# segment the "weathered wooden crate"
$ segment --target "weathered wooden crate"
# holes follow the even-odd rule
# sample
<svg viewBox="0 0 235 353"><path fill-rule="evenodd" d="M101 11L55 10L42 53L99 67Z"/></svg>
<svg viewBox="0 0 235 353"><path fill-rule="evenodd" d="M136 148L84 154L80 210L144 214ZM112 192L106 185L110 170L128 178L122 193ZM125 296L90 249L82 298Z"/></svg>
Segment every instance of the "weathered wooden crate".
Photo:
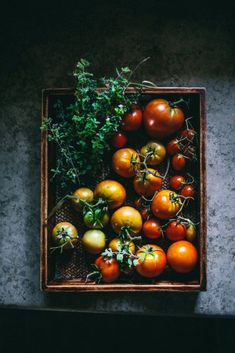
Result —
<svg viewBox="0 0 235 353"><path fill-rule="evenodd" d="M41 142L41 239L40 246L41 255L40 259L41 273L41 290L46 291L154 291L195 291L206 290L206 205L207 201L206 194L206 140L205 131L206 127L205 112L205 88L189 87L191 88L179 87L156 87L143 89L142 99L144 104L150 100L159 97L171 100L176 100L182 97L186 99L190 99L190 111L193 116L193 123L194 127L198 133L199 141L199 146L198 161L194 171L198 181L197 192L197 201L194 208L189 211L192 218L200 222L198 232L197 245L199 253L199 263L196 269L192 273L185 275L175 273L169 269L162 274L159 278L149 281L139 278L133 283L127 283L119 282L111 284L99 284L88 282L86 284L86 276L89 271L89 264L92 260L92 255L87 255L79 242L75 250L59 255L50 255L50 236L53 226L60 221L69 221L76 225L82 232L82 226L81 221L73 209L67 204L57 212L54 218L47 223L47 219L49 212L54 206L60 196L58 188L55 181L50 182L50 169L54 165L56 158L56 152L52 144L48 144L46 131L42 131ZM57 89L44 89L42 95L42 117L46 117L53 113L53 106L56 100L60 99L66 102L72 101L74 92L71 88L59 88ZM129 88L126 94L135 92L133 88ZM131 205L132 201L131 199L126 202ZM117 176L113 176L117 180Z"/></svg>

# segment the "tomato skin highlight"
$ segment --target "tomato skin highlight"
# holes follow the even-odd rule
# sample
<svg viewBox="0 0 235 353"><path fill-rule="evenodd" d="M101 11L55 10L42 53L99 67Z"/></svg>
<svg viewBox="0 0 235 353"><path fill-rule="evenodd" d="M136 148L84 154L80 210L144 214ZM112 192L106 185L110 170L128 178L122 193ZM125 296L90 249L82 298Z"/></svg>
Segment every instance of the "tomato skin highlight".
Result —
<svg viewBox="0 0 235 353"><path fill-rule="evenodd" d="M149 168L135 176L133 183L134 189L138 194L144 196L149 197L153 196L155 192L161 189L162 185L162 179L157 171L151 168Z"/></svg>
<svg viewBox="0 0 235 353"><path fill-rule="evenodd" d="M185 186L181 189L180 194L181 195L185 197L193 197L195 194L195 190L193 186L191 185L187 185Z"/></svg>
<svg viewBox="0 0 235 353"><path fill-rule="evenodd" d="M186 163L186 158L181 154L177 154L173 156L171 160L172 167L177 171L180 171L185 167Z"/></svg>
<svg viewBox="0 0 235 353"><path fill-rule="evenodd" d="M129 131L129 132L138 130L141 127L142 123L142 112L141 108L137 105L132 105L132 106L129 112L125 113L121 124L123 130L125 131Z"/></svg>
<svg viewBox="0 0 235 353"><path fill-rule="evenodd" d="M172 176L169 181L170 186L175 190L179 190L183 188L183 187L186 183L186 181L184 177L179 175L174 175L176 176Z"/></svg>
<svg viewBox="0 0 235 353"><path fill-rule="evenodd" d="M138 250L136 254L138 257L139 262L137 266L136 267L137 272L142 276L148 278L153 278L159 276L164 270L167 263L167 259L164 250L160 247L154 244L148 244L143 246Z"/></svg>
<svg viewBox="0 0 235 353"><path fill-rule="evenodd" d="M171 190L162 190L156 194L153 199L151 205L151 209L155 217L156 217L163 220L165 219L169 219L175 217L177 213L180 209L182 202L178 194Z"/></svg>
<svg viewBox="0 0 235 353"><path fill-rule="evenodd" d="M114 134L111 141L112 146L116 148L121 148L125 146L127 142L127 137L124 133L120 132L118 132Z"/></svg>
<svg viewBox="0 0 235 353"><path fill-rule="evenodd" d="M101 273L103 282L108 283L115 282L113 281L117 280L120 275L120 268L118 262L113 258L109 259L105 258L101 255L96 259L95 264L99 269Z"/></svg>
<svg viewBox="0 0 235 353"><path fill-rule="evenodd" d="M119 207L122 206L126 199L126 191L124 187L118 182L114 180L111 180L107 179L97 184L94 191L94 196L97 198L101 198L107 201L109 209L114 209Z"/></svg>
<svg viewBox="0 0 235 353"><path fill-rule="evenodd" d="M168 225L166 229L166 234L167 238L171 240L172 241L177 241L182 240L185 238L186 234L186 226L183 224L176 221L171 221Z"/></svg>
<svg viewBox="0 0 235 353"><path fill-rule="evenodd" d="M118 150L113 154L112 161L113 170L120 176L121 176L125 178L130 178L134 176L140 162L140 159L138 154L134 149L130 148L123 148Z"/></svg>
<svg viewBox="0 0 235 353"><path fill-rule="evenodd" d="M147 144L141 147L140 153L143 159L145 157L150 153L153 153L148 156L146 161L147 165L152 166L160 164L165 158L166 154L166 149L164 145L161 142L157 141L149 141Z"/></svg>
<svg viewBox="0 0 235 353"><path fill-rule="evenodd" d="M192 271L195 267L198 261L198 254L197 250L193 244L185 240L181 240L181 241L174 242L168 249L167 254L167 259L169 264L173 270L179 273L187 273Z"/></svg>
<svg viewBox="0 0 235 353"><path fill-rule="evenodd" d="M143 114L143 120L145 128L148 134L153 137L162 138L166 137L174 133L180 129L184 122L185 118L183 111L177 107L172 107L170 103L164 99L153 99L145 106Z"/></svg>
<svg viewBox="0 0 235 353"><path fill-rule="evenodd" d="M111 225L115 233L119 235L122 229L122 227L128 227L129 229L130 235L136 235L141 231L142 227L142 219L140 213L134 208L129 206L125 206L120 208L114 212L111 218Z"/></svg>
<svg viewBox="0 0 235 353"><path fill-rule="evenodd" d="M144 222L143 227L143 232L146 237L150 239L157 239L161 237L162 235L162 231L160 223L156 220L152 218Z"/></svg>

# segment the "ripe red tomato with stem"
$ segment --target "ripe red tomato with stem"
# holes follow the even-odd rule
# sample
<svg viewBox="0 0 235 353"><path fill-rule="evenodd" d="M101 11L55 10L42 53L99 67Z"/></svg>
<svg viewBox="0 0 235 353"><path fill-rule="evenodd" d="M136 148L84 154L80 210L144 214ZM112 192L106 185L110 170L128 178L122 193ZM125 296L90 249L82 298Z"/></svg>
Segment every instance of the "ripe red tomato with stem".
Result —
<svg viewBox="0 0 235 353"><path fill-rule="evenodd" d="M134 131L138 130L141 126L142 122L142 109L137 105L132 105L130 111L124 114L124 116L121 125L123 130L126 131Z"/></svg>
<svg viewBox="0 0 235 353"><path fill-rule="evenodd" d="M193 185L186 185L181 189L180 194L181 195L185 197L194 197L195 193L195 189L194 189Z"/></svg>
<svg viewBox="0 0 235 353"><path fill-rule="evenodd" d="M113 147L117 148L121 148L125 146L127 142L127 136L122 132L118 132L114 134L111 141Z"/></svg>
<svg viewBox="0 0 235 353"><path fill-rule="evenodd" d="M135 177L133 182L134 190L140 195L147 196L145 197L150 197L154 195L156 191L161 189L162 187L162 178L158 172L158 171L151 168L147 168L140 171L138 171L138 173Z"/></svg>
<svg viewBox="0 0 235 353"><path fill-rule="evenodd" d="M98 276L98 281L102 280L103 282L108 283L114 282L120 275L120 268L118 263L116 259L114 258L108 258L104 256L101 255L96 259L95 264L97 268L97 270L93 273L94 275L96 271Z"/></svg>
<svg viewBox="0 0 235 353"><path fill-rule="evenodd" d="M139 274L144 277L149 278L153 278L158 276L162 273L165 268L167 262L166 255L163 249L160 247L156 245L152 244L146 244L139 249L136 254L138 257L138 264L136 265L136 269Z"/></svg>
<svg viewBox="0 0 235 353"><path fill-rule="evenodd" d="M196 131L194 129L188 128L184 130L180 133L180 137L185 138L189 141L192 142L194 140L196 133Z"/></svg>
<svg viewBox="0 0 235 353"><path fill-rule="evenodd" d="M168 239L169 239L172 241L177 241L182 240L185 238L186 234L186 226L182 223L180 221L174 220L167 225L166 232L165 232Z"/></svg>
<svg viewBox="0 0 235 353"><path fill-rule="evenodd" d="M186 163L186 159L184 155L179 153L175 155L174 155L171 160L172 167L177 171L180 171L185 167Z"/></svg>
<svg viewBox="0 0 235 353"><path fill-rule="evenodd" d="M179 190L182 189L185 184L187 184L187 183L184 177L180 175L174 175L176 176L172 176L169 181L170 186L175 190Z"/></svg>
<svg viewBox="0 0 235 353"><path fill-rule="evenodd" d="M151 218L144 222L143 227L143 232L146 237L150 239L157 239L161 237L162 235L162 230L160 222L155 219Z"/></svg>
<svg viewBox="0 0 235 353"><path fill-rule="evenodd" d="M133 177L135 174L137 169L139 168L140 160L138 153L133 149L131 148L121 148L114 153L112 157L112 165L115 172L120 176L127 178Z"/></svg>
<svg viewBox="0 0 235 353"><path fill-rule="evenodd" d="M180 142L177 138L173 138L175 139L170 140L167 144L166 148L167 152L169 155L173 155L177 153L181 152L182 146L181 148Z"/></svg>
<svg viewBox="0 0 235 353"><path fill-rule="evenodd" d="M180 210L180 209L183 204L180 196L173 191L171 190L160 190L154 197L151 204L151 209L153 213L157 218L162 219L169 219L175 217Z"/></svg>

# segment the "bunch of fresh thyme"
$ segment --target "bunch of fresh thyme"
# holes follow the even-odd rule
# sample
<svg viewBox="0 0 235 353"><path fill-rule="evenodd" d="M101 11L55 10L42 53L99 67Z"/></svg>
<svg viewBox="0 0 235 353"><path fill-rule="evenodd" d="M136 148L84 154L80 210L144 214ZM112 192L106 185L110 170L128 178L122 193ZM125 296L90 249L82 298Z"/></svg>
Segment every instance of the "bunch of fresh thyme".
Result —
<svg viewBox="0 0 235 353"><path fill-rule="evenodd" d="M82 58L78 63L74 72L76 82L74 100L72 104L66 107L59 99L55 105L55 116L44 119L41 128L48 131L48 139L57 145L57 153L56 166L52 171L54 177L58 178L60 184L63 189L68 191L77 186L83 185L87 180L87 178L93 178L97 176L103 166L104 157L106 153L110 148L110 137L117 131L124 114L138 98L138 94L125 95L126 88L129 86L129 80L132 74L131 70L127 67L116 70L117 76L114 78L103 78L99 81L94 78L92 73L88 72L89 62ZM102 90L96 90L102 85Z"/></svg>

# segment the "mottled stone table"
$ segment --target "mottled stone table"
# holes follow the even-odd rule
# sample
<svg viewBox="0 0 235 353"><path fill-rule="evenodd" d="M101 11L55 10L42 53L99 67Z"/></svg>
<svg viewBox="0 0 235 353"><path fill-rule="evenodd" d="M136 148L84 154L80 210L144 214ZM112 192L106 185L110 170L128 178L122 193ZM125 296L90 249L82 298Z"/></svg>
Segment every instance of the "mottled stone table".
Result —
<svg viewBox="0 0 235 353"><path fill-rule="evenodd" d="M235 305L234 257L235 251L234 231L235 227L234 217L235 193L234 167L235 113L234 26L229 10L225 12L218 11L201 13L185 8L182 12L174 8L166 21L164 15L166 8L151 3L143 9L138 2L134 13L122 7L111 7L107 10L102 4L99 9L90 8L88 12L85 6L65 12L63 8L55 9L48 7L45 13L40 8L33 17L22 11L19 16L13 14L12 26L3 23L3 34L0 38L2 52L0 62L0 75L1 79L0 94L0 169L0 198L1 202L0 213L0 303L5 306L14 305L23 307L72 309L81 311L120 312L187 315L199 314L212 315L235 315ZM72 78L68 75L78 58L83 57L88 58L92 63L95 74L102 76L112 74L114 67L128 64L132 65L147 55L152 58L138 71L137 80L146 79L156 82L160 86L204 86L207 90L207 146L208 228L208 291L200 293L130 293L42 294L39 289L39 250L40 137L41 89L47 87L64 87L72 85Z"/></svg>

